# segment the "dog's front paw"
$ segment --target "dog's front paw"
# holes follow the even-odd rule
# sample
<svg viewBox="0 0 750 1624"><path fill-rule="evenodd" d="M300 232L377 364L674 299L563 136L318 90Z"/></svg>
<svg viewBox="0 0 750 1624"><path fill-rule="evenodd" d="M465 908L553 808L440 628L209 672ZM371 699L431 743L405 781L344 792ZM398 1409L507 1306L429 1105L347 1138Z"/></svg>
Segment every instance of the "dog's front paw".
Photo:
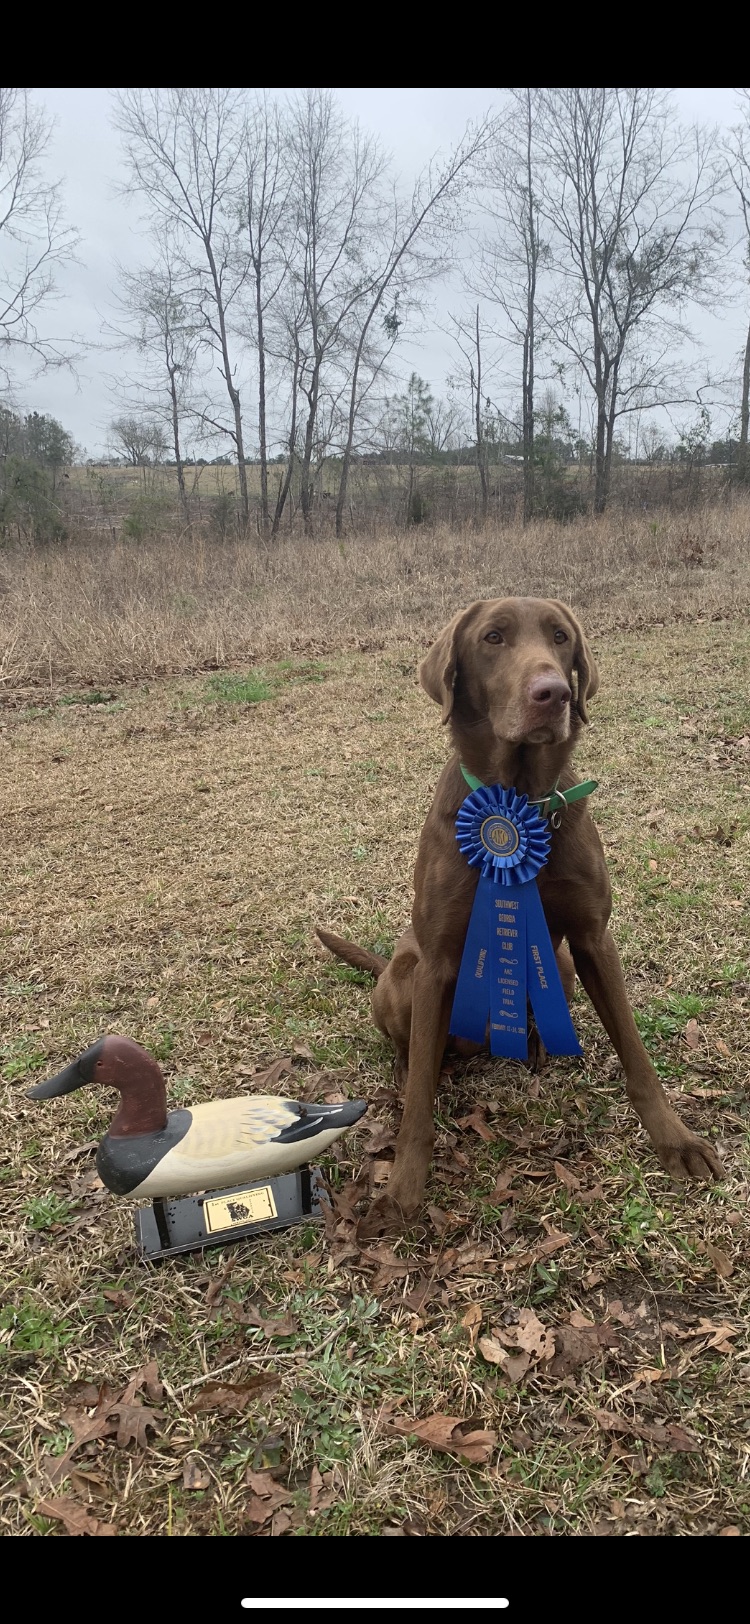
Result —
<svg viewBox="0 0 750 1624"><path fill-rule="evenodd" d="M357 1242L368 1242L385 1236L403 1233L407 1225L407 1215L397 1201L393 1200L386 1192L376 1198L365 1215L360 1219L357 1229Z"/></svg>
<svg viewBox="0 0 750 1624"><path fill-rule="evenodd" d="M721 1160L710 1143L684 1129L678 1140L671 1137L668 1141L655 1147L661 1163L673 1177L683 1180L701 1180L708 1181L719 1180L724 1177L724 1169Z"/></svg>

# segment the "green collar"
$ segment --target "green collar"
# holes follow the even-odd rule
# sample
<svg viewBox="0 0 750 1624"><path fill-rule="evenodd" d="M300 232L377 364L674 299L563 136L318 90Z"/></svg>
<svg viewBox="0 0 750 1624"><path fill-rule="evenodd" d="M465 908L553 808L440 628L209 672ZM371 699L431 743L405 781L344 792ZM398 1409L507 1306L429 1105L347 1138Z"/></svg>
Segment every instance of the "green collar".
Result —
<svg viewBox="0 0 750 1624"><path fill-rule="evenodd" d="M587 780L564 791L559 791L556 783L546 797L531 801L530 804L538 807L542 815L546 817L566 806L588 796L598 788L598 781ZM470 790L474 791L485 786L482 781L469 772L461 762L461 772Z"/></svg>

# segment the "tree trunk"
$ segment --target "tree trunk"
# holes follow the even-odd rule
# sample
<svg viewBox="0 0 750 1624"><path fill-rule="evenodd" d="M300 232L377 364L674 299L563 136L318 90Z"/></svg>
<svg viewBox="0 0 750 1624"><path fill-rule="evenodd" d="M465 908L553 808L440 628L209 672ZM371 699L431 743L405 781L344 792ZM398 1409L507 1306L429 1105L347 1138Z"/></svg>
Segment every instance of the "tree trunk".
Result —
<svg viewBox="0 0 750 1624"><path fill-rule="evenodd" d="M605 400L600 395L597 401L597 418L595 448L595 477L594 512L601 515L606 509L608 490L607 467L607 413Z"/></svg>
<svg viewBox="0 0 750 1624"><path fill-rule="evenodd" d="M477 458L480 477L481 491L481 513L482 525L486 523L488 511L488 501L489 497L486 461L482 430L481 353L479 314L479 305L476 309L476 348L477 364L476 387L476 420Z"/></svg>
<svg viewBox="0 0 750 1624"><path fill-rule="evenodd" d="M531 92L527 88L526 160L528 195L528 265L527 312L523 351L522 408L522 425L524 484L523 524L528 524L533 519L535 502L534 431L535 342L535 302L538 248L534 210L532 151L532 123Z"/></svg>
<svg viewBox="0 0 750 1624"><path fill-rule="evenodd" d="M750 482L750 458L748 454L748 437L750 425L750 325L749 327L745 350L743 372L741 405L740 432L737 462L737 478L740 483Z"/></svg>
<svg viewBox="0 0 750 1624"><path fill-rule="evenodd" d="M266 377L262 297L261 285L262 275L261 261L256 265L256 298L259 376L258 386L259 441L261 496L261 533L264 538L268 538L269 526L268 471L266 429L266 402L265 385Z"/></svg>
<svg viewBox="0 0 750 1624"><path fill-rule="evenodd" d="M294 465L296 441L297 409L299 373L299 337L295 333L295 355L293 372L291 418L288 442L288 462L279 488L271 531L271 539L277 538L284 509L289 493Z"/></svg>
<svg viewBox="0 0 750 1624"><path fill-rule="evenodd" d="M312 536L312 494L310 476L313 443L317 412L320 364L320 358L316 358L309 391L305 390L309 407L305 432L305 439L301 466L300 485L300 504L303 514L304 532L307 537Z"/></svg>
<svg viewBox="0 0 750 1624"><path fill-rule="evenodd" d="M241 502L242 533L246 535L249 522L249 501L243 435L240 396L232 381L232 370L230 361L225 316L222 292L210 239L203 238L212 278L219 326L219 332L225 381L233 412L235 428L234 437L237 455Z"/></svg>
<svg viewBox="0 0 750 1624"><path fill-rule="evenodd" d="M355 357L350 396L347 430L347 439L344 449L336 508L336 537L341 538L344 533L344 512L347 498L349 473L351 461L357 404L356 395L360 362L366 334L369 326L369 321L364 325Z"/></svg>
<svg viewBox="0 0 750 1624"><path fill-rule="evenodd" d="M170 384L171 410L173 438L180 503L186 523L189 527L191 521L181 452L178 402L175 378L176 368L168 364L168 368Z"/></svg>

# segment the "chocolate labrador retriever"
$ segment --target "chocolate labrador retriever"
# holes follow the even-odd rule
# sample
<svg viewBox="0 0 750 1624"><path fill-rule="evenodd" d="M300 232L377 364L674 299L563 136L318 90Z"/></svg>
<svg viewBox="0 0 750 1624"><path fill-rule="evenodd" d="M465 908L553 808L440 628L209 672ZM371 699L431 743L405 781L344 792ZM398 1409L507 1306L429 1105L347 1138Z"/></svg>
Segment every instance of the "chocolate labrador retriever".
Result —
<svg viewBox="0 0 750 1624"><path fill-rule="evenodd" d="M364 1219L360 1231L369 1238L403 1226L422 1199L434 1141L433 1111L435 1090L448 1037L452 1003L478 876L462 854L456 840L455 815L469 791L460 764L485 784L500 783L540 801L577 783L569 760L588 717L587 704L598 689L598 672L583 631L570 609L555 600L511 598L476 602L456 616L442 632L419 667L420 681L440 707L456 749L441 774L418 847L412 925L401 937L389 962L321 929L317 933L326 947L349 963L376 975L372 1012L377 1025L396 1043L398 1072L406 1079L405 1105L390 1182ZM565 990L570 998L576 970L621 1060L629 1098L666 1169L676 1178L720 1178L722 1166L712 1146L689 1131L670 1107L636 1028L616 947L609 930L611 891L601 843L584 798L562 810L548 861L539 876L539 890Z"/></svg>

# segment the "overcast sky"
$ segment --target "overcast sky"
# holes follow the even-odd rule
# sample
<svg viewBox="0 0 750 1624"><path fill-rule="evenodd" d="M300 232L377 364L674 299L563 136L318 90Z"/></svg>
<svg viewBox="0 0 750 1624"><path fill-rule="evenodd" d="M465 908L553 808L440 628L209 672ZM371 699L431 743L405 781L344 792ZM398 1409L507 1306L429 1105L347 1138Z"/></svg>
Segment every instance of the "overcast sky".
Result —
<svg viewBox="0 0 750 1624"><path fill-rule="evenodd" d="M54 89L35 90L34 96L56 120L48 166L50 174L63 176L67 218L82 234L78 265L67 268L59 279L64 298L44 321L47 330L61 336L73 333L102 346L101 320L111 313L116 260L133 267L147 254L137 203L124 202L116 193L117 180L122 178L119 137L111 122L112 91L104 89ZM335 92L345 112L377 135L391 152L404 181L410 181L438 149L447 150L458 141L467 123L497 103L498 92L492 89L365 89L340 89ZM66 373L50 373L34 382L19 382L18 401L25 408L49 412L60 420L92 457L101 454L107 443L106 425L118 408L107 381L123 361L102 349L92 352L79 366L79 386ZM721 319L702 314L697 323L706 356L716 368L728 368L742 341L743 311L739 304ZM736 118L734 92L726 89L681 89L673 93L682 118L726 126ZM436 323L406 358L439 394L452 364L449 341L439 330ZM460 306L460 292L447 288L440 295L442 311Z"/></svg>

